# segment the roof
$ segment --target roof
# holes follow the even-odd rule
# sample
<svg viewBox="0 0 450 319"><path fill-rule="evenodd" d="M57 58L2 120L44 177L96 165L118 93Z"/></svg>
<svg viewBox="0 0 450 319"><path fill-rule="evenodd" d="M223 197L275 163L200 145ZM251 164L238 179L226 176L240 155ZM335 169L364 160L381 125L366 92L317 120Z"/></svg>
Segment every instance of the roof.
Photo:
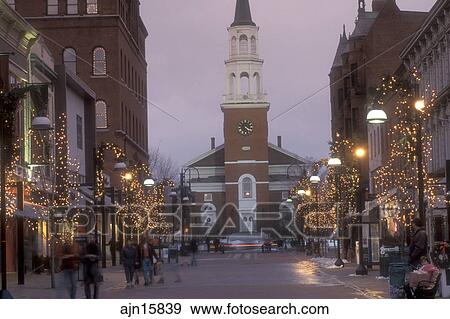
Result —
<svg viewBox="0 0 450 319"><path fill-rule="evenodd" d="M190 161L183 165L183 167L221 167L225 166L225 152L224 145L221 145L216 148L202 154L196 158ZM303 164L310 164L310 161L295 154L289 151L279 147L273 144L269 143L268 147L268 151L269 165L280 165Z"/></svg>
<svg viewBox="0 0 450 319"><path fill-rule="evenodd" d="M235 17L234 21L231 25L231 27L238 26L256 26L252 19L250 7L249 0L237 0L236 6Z"/></svg>
<svg viewBox="0 0 450 319"><path fill-rule="evenodd" d="M450 0L440 0L442 1L437 1L430 11L425 20L419 29L416 33L410 40L404 49L400 54L400 58L405 58L415 45L424 35L429 29L433 22L440 13L450 4Z"/></svg>
<svg viewBox="0 0 450 319"><path fill-rule="evenodd" d="M342 66L342 56L345 52L348 44L348 41L347 36L345 30L345 24L344 26L344 31L342 35L340 35L340 38L338 46L332 66L332 68Z"/></svg>
<svg viewBox="0 0 450 319"><path fill-rule="evenodd" d="M358 18L355 23L355 28L353 32L350 37L355 37L366 36L370 31L375 21L378 16L379 12L360 12L358 16Z"/></svg>

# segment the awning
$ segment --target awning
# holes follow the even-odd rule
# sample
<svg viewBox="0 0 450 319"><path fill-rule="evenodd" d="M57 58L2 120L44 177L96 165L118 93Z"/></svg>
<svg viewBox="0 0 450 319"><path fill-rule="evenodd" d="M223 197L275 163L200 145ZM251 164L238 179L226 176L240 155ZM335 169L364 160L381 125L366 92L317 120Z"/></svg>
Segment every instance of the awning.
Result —
<svg viewBox="0 0 450 319"><path fill-rule="evenodd" d="M22 210L16 210L15 216L22 217L35 220L48 220L48 218L43 212L44 208L39 206L26 203L25 202L24 209Z"/></svg>

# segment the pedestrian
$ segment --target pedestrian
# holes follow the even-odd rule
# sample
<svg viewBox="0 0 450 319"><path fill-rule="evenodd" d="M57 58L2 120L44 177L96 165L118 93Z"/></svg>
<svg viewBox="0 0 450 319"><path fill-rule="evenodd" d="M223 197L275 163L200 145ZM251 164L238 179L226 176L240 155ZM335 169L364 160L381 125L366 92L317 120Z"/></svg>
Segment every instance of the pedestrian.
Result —
<svg viewBox="0 0 450 319"><path fill-rule="evenodd" d="M206 243L207 248L207 252L210 253L210 240L208 236L205 241Z"/></svg>
<svg viewBox="0 0 450 319"><path fill-rule="evenodd" d="M414 218L413 223L413 233L411 242L409 248L409 262L413 267L417 268L420 264L420 258L423 256L428 256L428 239L422 220L419 218Z"/></svg>
<svg viewBox="0 0 450 319"><path fill-rule="evenodd" d="M220 241L217 237L214 241L214 248L216 253L219 251Z"/></svg>
<svg viewBox="0 0 450 319"><path fill-rule="evenodd" d="M81 260L83 265L83 277L86 300L92 298L97 299L99 294L99 284L102 280L99 268L98 269L99 255L99 251L98 246L93 242L89 242L86 247L86 253ZM91 285L95 290L92 296Z"/></svg>
<svg viewBox="0 0 450 319"><path fill-rule="evenodd" d="M144 240L144 241L140 248L140 255L142 259L143 272L144 276L145 286L151 285L153 281L153 277L154 269L153 271L154 259L158 262L158 257L149 239L148 238Z"/></svg>
<svg viewBox="0 0 450 319"><path fill-rule="evenodd" d="M137 256L136 248L132 246L134 245L130 239L123 248L121 256L125 274L127 284L127 288L132 288L133 286L133 282L135 267L135 263Z"/></svg>
<svg viewBox="0 0 450 319"><path fill-rule="evenodd" d="M355 257L355 251L353 247L353 243L351 241L350 243L347 250L347 260L349 263L353 263L353 261Z"/></svg>
<svg viewBox="0 0 450 319"><path fill-rule="evenodd" d="M141 256L139 247L137 243L134 243L133 246L136 250L136 258L134 266L134 279L135 285L139 285L139 271L140 271L142 267Z"/></svg>
<svg viewBox="0 0 450 319"><path fill-rule="evenodd" d="M67 243L63 247L63 255L61 261L61 269L64 273L64 282L67 290L71 299L75 299L77 290L77 276L76 276L78 268L78 256L75 255L73 246Z"/></svg>
<svg viewBox="0 0 450 319"><path fill-rule="evenodd" d="M192 255L191 260L191 266L197 266L197 258L196 258L198 250L198 246L197 242L195 238L192 238L190 242L190 246Z"/></svg>

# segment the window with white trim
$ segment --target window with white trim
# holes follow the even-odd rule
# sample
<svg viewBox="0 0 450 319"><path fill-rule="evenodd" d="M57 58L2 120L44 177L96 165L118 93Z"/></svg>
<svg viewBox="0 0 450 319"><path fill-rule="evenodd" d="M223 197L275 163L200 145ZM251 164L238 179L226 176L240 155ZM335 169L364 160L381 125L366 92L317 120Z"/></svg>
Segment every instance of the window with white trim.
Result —
<svg viewBox="0 0 450 319"><path fill-rule="evenodd" d="M102 47L98 47L94 49L93 54L93 75L99 75L97 76L107 75L106 50Z"/></svg>
<svg viewBox="0 0 450 319"><path fill-rule="evenodd" d="M59 6L59 0L47 0L47 15L57 15L60 13L58 12Z"/></svg>
<svg viewBox="0 0 450 319"><path fill-rule="evenodd" d="M74 73L76 74L77 70L77 57L75 49L71 48L65 48L63 52L63 62L67 69L69 69Z"/></svg>
<svg viewBox="0 0 450 319"><path fill-rule="evenodd" d="M96 0L87 0L87 4L86 2L87 7L86 8L87 14L98 14L98 1Z"/></svg>
<svg viewBox="0 0 450 319"><path fill-rule="evenodd" d="M104 129L108 127L107 107L106 101L100 100L96 102L96 128L99 129Z"/></svg>
<svg viewBox="0 0 450 319"><path fill-rule="evenodd" d="M67 0L67 14L70 15L77 15L78 13L78 0Z"/></svg>
<svg viewBox="0 0 450 319"><path fill-rule="evenodd" d="M211 193L206 193L208 194L204 194L204 202L211 202L213 200L212 195Z"/></svg>
<svg viewBox="0 0 450 319"><path fill-rule="evenodd" d="M247 177L245 177L242 181L242 197L245 198L253 198L253 184L251 178Z"/></svg>
<svg viewBox="0 0 450 319"><path fill-rule="evenodd" d="M13 9L15 10L15 0L8 0L6 1L9 6Z"/></svg>
<svg viewBox="0 0 450 319"><path fill-rule="evenodd" d="M283 191L282 194L282 200L287 200L289 196L289 192L287 191Z"/></svg>

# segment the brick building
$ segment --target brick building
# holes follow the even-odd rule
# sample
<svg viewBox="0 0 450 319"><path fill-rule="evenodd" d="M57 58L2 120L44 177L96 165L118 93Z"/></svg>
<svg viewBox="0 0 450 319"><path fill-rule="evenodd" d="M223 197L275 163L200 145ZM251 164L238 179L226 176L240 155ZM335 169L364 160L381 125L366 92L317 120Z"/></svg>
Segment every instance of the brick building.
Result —
<svg viewBox="0 0 450 319"><path fill-rule="evenodd" d="M95 93L97 98L96 105L97 142L112 142L124 148L129 160L136 163L148 163L147 87L147 65L145 57L145 43L148 33L140 16L138 0L127 1L123 0L14 0L14 8L41 33L52 52L56 64L63 64L83 80ZM114 161L111 154L106 156L105 172L116 184L117 176L112 169Z"/></svg>
<svg viewBox="0 0 450 319"><path fill-rule="evenodd" d="M371 90L378 86L383 76L394 73L402 63L399 54L411 36L419 27L426 17L426 13L420 12L401 11L394 0L372 0L372 11L366 11L366 0L359 0L358 14L353 32L347 35L345 29L341 36L330 74L330 87L332 122L332 135L334 139L338 133L342 138L354 141L357 145L368 147L368 135L366 121L368 96Z"/></svg>
<svg viewBox="0 0 450 319"><path fill-rule="evenodd" d="M259 27L253 22L248 0L237 0L235 19L228 29L229 57L225 62L227 88L221 108L224 115L224 144L216 147L215 140L212 141L211 150L184 165L188 176L186 177L194 194L194 201L196 205L192 210L191 220L192 232L207 234L253 233L273 228L277 229L283 221L276 214L268 216L272 212L278 213L283 208L289 209L289 192L301 176L308 173L310 166L308 161L282 148L280 136L277 145L268 142L269 129L267 117L270 106L263 84L263 60L260 56L259 35Z"/></svg>

